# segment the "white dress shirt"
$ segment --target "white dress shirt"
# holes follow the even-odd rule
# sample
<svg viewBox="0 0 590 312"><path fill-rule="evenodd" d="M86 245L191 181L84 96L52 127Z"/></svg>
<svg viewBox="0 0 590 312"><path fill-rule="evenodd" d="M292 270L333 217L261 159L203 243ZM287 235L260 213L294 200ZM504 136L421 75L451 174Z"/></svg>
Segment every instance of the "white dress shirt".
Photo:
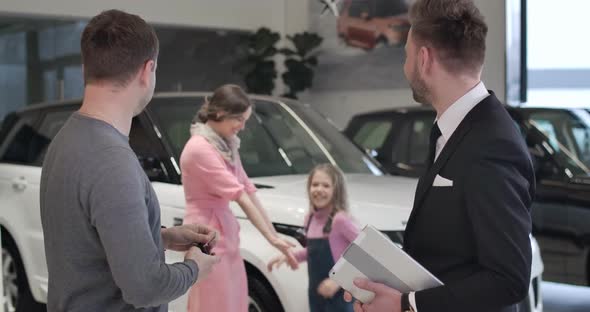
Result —
<svg viewBox="0 0 590 312"><path fill-rule="evenodd" d="M436 121L442 135L438 139L436 144L435 159L436 160L449 139L468 113L480 102L490 95L483 82L479 82L477 85L460 98L447 109Z"/></svg>
<svg viewBox="0 0 590 312"><path fill-rule="evenodd" d="M480 102L490 95L484 84L480 81L477 85L470 90L450 106L436 121L441 133L441 134L436 143L435 156L434 160L436 161L440 153L454 132L469 112ZM415 292L410 292L408 297L410 304L415 311L418 312L415 296Z"/></svg>

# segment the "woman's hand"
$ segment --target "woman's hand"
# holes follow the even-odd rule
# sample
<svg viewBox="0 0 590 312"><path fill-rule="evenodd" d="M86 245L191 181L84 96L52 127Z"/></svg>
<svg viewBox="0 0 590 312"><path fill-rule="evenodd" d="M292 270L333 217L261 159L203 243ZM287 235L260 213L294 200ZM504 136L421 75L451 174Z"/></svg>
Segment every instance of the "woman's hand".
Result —
<svg viewBox="0 0 590 312"><path fill-rule="evenodd" d="M282 252L285 257L286 257L286 261L293 270L297 269L299 267L298 263L291 250L291 248L295 247L295 244L289 242L281 238L274 236L270 241L271 244L281 252Z"/></svg>
<svg viewBox="0 0 590 312"><path fill-rule="evenodd" d="M321 282L317 290L320 295L325 298L328 299L332 298L340 289L340 287L337 283L332 280L328 278L327 278Z"/></svg>
<svg viewBox="0 0 590 312"><path fill-rule="evenodd" d="M268 271L272 273L273 267L280 268L283 264L287 262L287 257L281 254L276 256L272 259L269 262L267 266Z"/></svg>

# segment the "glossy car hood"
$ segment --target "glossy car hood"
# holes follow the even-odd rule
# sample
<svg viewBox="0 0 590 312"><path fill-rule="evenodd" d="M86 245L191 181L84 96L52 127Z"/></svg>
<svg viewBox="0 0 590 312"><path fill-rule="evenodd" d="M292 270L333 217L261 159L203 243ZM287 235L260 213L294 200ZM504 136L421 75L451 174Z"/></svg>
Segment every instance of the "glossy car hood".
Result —
<svg viewBox="0 0 590 312"><path fill-rule="evenodd" d="M417 180L411 178L387 176L378 176L359 174L348 174L346 178L352 214L362 225L371 224L381 230L403 230L411 211ZM259 188L258 194L263 204L269 211L271 219L275 222L296 225L303 225L303 219L309 208L306 189L307 175L291 175L287 176L281 176L258 178L251 179ZM237 207L232 207L236 216L243 216L243 212Z"/></svg>

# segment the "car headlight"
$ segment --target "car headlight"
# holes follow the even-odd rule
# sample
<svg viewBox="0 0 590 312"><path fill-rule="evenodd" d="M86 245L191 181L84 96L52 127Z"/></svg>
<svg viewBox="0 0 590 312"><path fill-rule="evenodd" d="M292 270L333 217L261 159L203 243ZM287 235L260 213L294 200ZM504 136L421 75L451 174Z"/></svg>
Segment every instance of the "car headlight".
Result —
<svg viewBox="0 0 590 312"><path fill-rule="evenodd" d="M303 227L278 223L273 223L274 228L277 232L295 238L304 248L306 245L306 240L305 231Z"/></svg>

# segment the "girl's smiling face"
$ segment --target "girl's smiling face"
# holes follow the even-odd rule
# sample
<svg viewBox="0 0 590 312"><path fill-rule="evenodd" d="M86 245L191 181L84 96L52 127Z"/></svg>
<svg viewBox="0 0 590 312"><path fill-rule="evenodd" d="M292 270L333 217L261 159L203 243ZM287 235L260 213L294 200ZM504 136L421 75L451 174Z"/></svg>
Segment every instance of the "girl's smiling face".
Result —
<svg viewBox="0 0 590 312"><path fill-rule="evenodd" d="M319 210L328 209L332 209L333 207L334 184L330 176L326 173L321 170L317 170L313 175L310 186L309 193L310 199L314 207Z"/></svg>

